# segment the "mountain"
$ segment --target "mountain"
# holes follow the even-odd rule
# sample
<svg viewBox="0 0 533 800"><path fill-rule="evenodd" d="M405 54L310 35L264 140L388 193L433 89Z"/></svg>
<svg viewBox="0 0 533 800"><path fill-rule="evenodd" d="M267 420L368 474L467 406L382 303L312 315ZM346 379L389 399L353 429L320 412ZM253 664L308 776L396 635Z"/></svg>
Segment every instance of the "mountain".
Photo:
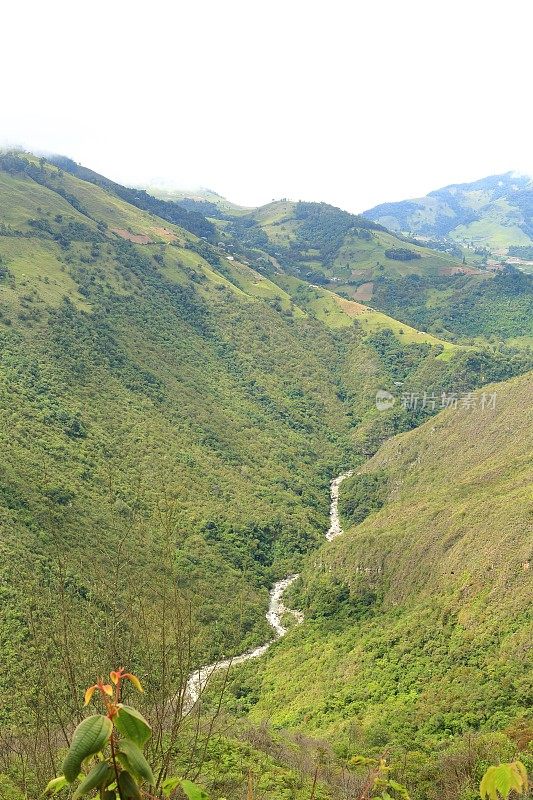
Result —
<svg viewBox="0 0 533 800"><path fill-rule="evenodd" d="M391 414L386 425L375 416L374 397L378 387L391 386L398 372L413 374L431 364L436 385L446 385L456 368L464 382L464 359L454 360L455 346L400 326L385 316L342 305L342 299L327 291L298 305L283 287L184 228L154 214L124 199L122 188L83 168L83 180L61 166L24 154L0 156L0 322L3 454L1 506L5 576L13 574L15 562L27 564L9 590L10 600L25 618L20 602L60 579L67 581L76 613L87 618L105 607L112 561L126 529L143 551L143 561L129 560L116 592L128 621L129 589L143 576L148 577L146 604L157 607L149 589L162 559L162 536L169 523L161 512L162 497L180 563L179 586L185 597L196 597L191 617L199 636L195 658L211 658L263 640L268 630L261 613L272 578L300 564L306 552L317 546L328 514L327 482L340 463L377 445L386 432L417 423L404 412ZM15 642L23 629L4 618L0 625L6 636L5 683L16 673L19 656ZM475 366L467 378L475 385L481 378Z"/></svg>
<svg viewBox="0 0 533 800"><path fill-rule="evenodd" d="M176 202L184 208L191 211L196 211L208 217L219 218L223 215L237 216L247 214L254 211L255 207L246 207L235 204L218 193L208 189L185 190L165 189L158 187L146 186L146 191L155 197Z"/></svg>
<svg viewBox="0 0 533 800"><path fill-rule="evenodd" d="M381 225L325 204L278 201L254 210L238 209L211 192L212 203L181 195L180 201L191 211L206 213L219 232L219 248L229 254L237 254L289 293L300 305L312 296L305 308L331 324L343 324L334 303L326 315L323 308L328 291L348 302L345 308L362 312L358 321L377 320L379 311L433 337L469 344L491 338L528 348L533 342L533 278L525 272L527 265L521 257L510 260L520 264L520 272L512 262L504 268L499 264L492 264L485 253L463 250L452 242L431 240L432 248L422 246L420 240L393 234ZM311 295L303 287L304 283L313 284ZM524 255L524 247L515 251Z"/></svg>
<svg viewBox="0 0 533 800"><path fill-rule="evenodd" d="M18 669L17 639L26 631L28 583L50 592L48 615L60 614L52 595L59 568L66 571L73 620L103 613L112 593L132 627L130 587L142 582L147 609L157 606L151 589L165 560L163 534L173 540L167 546L180 563L179 585L185 597L197 596L191 613L194 627L210 634L195 645L198 659L264 640L268 630L261 613L272 577L312 545L328 516L324 485L350 440L350 420L341 399L341 356L335 337L295 306L284 291L245 265L230 264L195 234L129 204L111 191L26 155L0 158L0 321L2 449L1 492L3 571L10 602L0 623L5 644L3 687ZM125 563L117 584L112 565L126 531L143 554ZM80 652L80 670L94 671ZM11 627L13 608L24 621ZM16 563L26 565L12 581ZM3 717L15 711L9 703L2 710Z"/></svg>
<svg viewBox="0 0 533 800"><path fill-rule="evenodd" d="M222 240L236 240L252 258L254 251L263 251L274 265L292 274L318 283L332 281L340 287L369 280L377 275L386 274L396 276L408 274L441 274L460 267L461 263L457 257L430 249L414 241L409 241L362 217L324 203L279 201L251 210L226 206L219 202L206 204L189 196L180 200L190 210L197 210L207 214L218 229Z"/></svg>
<svg viewBox="0 0 533 800"><path fill-rule="evenodd" d="M441 240L449 239L472 248L486 248L498 255L520 256L520 251L515 248L525 248L522 254L525 260L532 260L528 250L533 244L533 181L530 177L510 172L469 183L451 185L431 192L423 198L381 204L365 212L364 216L375 223L383 225L395 232Z"/></svg>
<svg viewBox="0 0 533 800"><path fill-rule="evenodd" d="M82 689L114 666L125 663L146 683L145 713L160 723L194 668L266 642L271 632L264 616L272 582L300 569L309 581L329 522L329 481L348 465L362 469L387 438L416 428L437 412L429 406L410 409L399 402L383 412L376 405L376 392L411 387L433 393L462 392L522 373L532 366L527 353L486 343L464 346L421 330L333 291L335 286L301 278L298 263L285 260L294 249L273 244L279 228L266 212L254 212L250 236L267 237L267 250L238 238L231 216L206 217L200 210L120 185L67 159L40 160L29 153L0 153L0 550L0 596L2 767L27 797L40 796L75 721L83 717ZM257 736L251 744L230 742L227 727L211 745L210 705L180 722L172 756L181 774L195 774L210 746L217 787L231 781L236 760L245 771L259 761L276 777L264 797L280 798L283 781L296 781L291 743L281 764L278 751ZM291 208L294 236L326 255L357 230L394 238L379 227L318 203L316 208ZM308 800L309 768L292 796ZM303 765L311 751L301 743ZM240 798L241 786L224 794ZM412 246L397 238L399 248Z"/></svg>
<svg viewBox="0 0 533 800"><path fill-rule="evenodd" d="M173 201L154 197L145 190L123 186L65 157L55 156L49 160L62 171L67 171L73 175L86 181L93 183L133 205L141 209L152 213L170 222L180 225L187 230L203 238L213 238L215 231L214 226L208 222L203 215L194 211L189 212L179 204Z"/></svg>
<svg viewBox="0 0 533 800"><path fill-rule="evenodd" d="M503 728L513 740L524 724L530 697L531 660L527 642L531 640L531 491L533 455L533 373L474 393L469 404L446 410L417 429L392 438L341 487L341 513L346 532L314 554L290 598L290 605L303 610L309 623L294 629L256 669L244 668L235 676L232 686L236 707L258 720L268 716L275 726L296 727L307 734L335 740L341 752L389 753L402 764L400 781L408 783L415 798L467 797L477 775L462 764L466 754L498 747L490 731ZM502 738L499 747L514 748ZM425 761L424 776L416 772Z"/></svg>

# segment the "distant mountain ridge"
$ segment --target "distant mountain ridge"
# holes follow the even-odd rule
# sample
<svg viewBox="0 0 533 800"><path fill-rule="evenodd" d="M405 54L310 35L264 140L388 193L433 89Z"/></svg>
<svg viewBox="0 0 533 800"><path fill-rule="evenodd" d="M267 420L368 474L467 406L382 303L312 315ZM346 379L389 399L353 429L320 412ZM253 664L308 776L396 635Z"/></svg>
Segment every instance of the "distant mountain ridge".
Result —
<svg viewBox="0 0 533 800"><path fill-rule="evenodd" d="M153 196L143 189L124 186L64 156L56 155L50 158L50 163L82 180L84 180L110 192L126 202L142 210L147 211L162 218L169 222L179 225L195 235L205 238L212 238L215 232L214 226L196 209L188 210L174 200Z"/></svg>
<svg viewBox="0 0 533 800"><path fill-rule="evenodd" d="M439 213L447 214L443 223L425 226L426 234L407 235L390 231L381 221L391 224L391 220L384 217L374 221L324 203L298 202L282 199L255 209L246 209L234 205L212 192L171 194L187 211L201 213L216 227L219 252L232 260L241 259L288 292L296 304L321 315L333 327L345 324L345 318L338 316L339 307L332 299L331 292L347 301L365 304L395 320L443 339L466 342L476 336L495 335L527 347L531 342L531 280L527 275L533 271L533 245L523 244L502 248L507 254L498 255L472 239L461 245L448 234L432 234L432 230L446 231L459 220L487 228L488 220L477 220L472 206L482 209L489 203L504 205L510 185L497 176L476 183L466 200L461 186L450 186L427 197L435 224ZM522 178L522 187L514 183L516 195L527 195L527 179ZM403 204L412 210L417 208L415 201ZM304 290L305 284L311 284L311 294ZM359 320L369 322L369 317L359 315ZM468 201L471 209L461 208ZM407 217L400 224L410 225Z"/></svg>
<svg viewBox="0 0 533 800"><path fill-rule="evenodd" d="M424 197L395 202L381 204L364 212L364 216L394 231L438 238L450 238L458 242L480 247L486 247L496 252L506 253L510 246L530 246L533 242L533 179L529 176L509 172L499 175L490 176L470 183L454 184L433 191Z"/></svg>

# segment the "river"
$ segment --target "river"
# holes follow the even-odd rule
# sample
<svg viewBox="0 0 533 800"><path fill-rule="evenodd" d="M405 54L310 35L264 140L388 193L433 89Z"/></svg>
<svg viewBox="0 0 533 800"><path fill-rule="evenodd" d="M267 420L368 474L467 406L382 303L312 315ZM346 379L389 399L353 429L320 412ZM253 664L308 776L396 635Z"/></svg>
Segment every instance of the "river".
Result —
<svg viewBox="0 0 533 800"><path fill-rule="evenodd" d="M284 636L288 629L283 623L283 617L287 614L291 614L295 619L297 624L302 623L304 618L302 612L287 608L283 601L283 596L288 587L298 578L299 574L291 574L275 583L270 592L269 606L266 615L267 620L273 631L273 637L265 643L253 649L234 657L201 667L189 676L186 687L183 714L188 713L199 699L210 678L214 673L262 656L270 647L273 643ZM340 484L347 478L353 476L353 471L348 471L334 478L330 484L330 527L326 534L326 539L330 541L342 534L338 506Z"/></svg>

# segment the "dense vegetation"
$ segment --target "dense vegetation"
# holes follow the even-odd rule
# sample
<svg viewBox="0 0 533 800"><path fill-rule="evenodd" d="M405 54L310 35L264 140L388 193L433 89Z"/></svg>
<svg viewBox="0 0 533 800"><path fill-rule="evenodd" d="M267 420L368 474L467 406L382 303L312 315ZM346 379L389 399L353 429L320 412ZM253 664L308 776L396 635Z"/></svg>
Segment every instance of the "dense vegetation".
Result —
<svg viewBox="0 0 533 800"><path fill-rule="evenodd" d="M295 218L299 221L297 246L302 249L307 249L317 250L321 260L327 263L333 261L347 234L354 231L359 235L361 231L380 230L379 226L360 216L356 216L335 207L324 204L298 202L295 208Z"/></svg>
<svg viewBox="0 0 533 800"><path fill-rule="evenodd" d="M473 752L498 751L500 759L520 748L526 753L533 734L528 719L531 665L526 643L532 634L526 610L530 591L530 537L526 536L532 448L531 375L492 387L497 394L496 408L489 412L477 408L451 410L411 432L390 440L341 490L346 533L315 556L291 595L291 604L304 609L311 622L294 630L257 669L242 668L232 683L235 709L247 710L254 720L268 713L274 724L300 726L310 734L333 737L340 752L392 753L402 766L397 773L417 798L474 798L477 756L466 766Z"/></svg>
<svg viewBox="0 0 533 800"><path fill-rule="evenodd" d="M464 275L445 277L430 277L411 275L395 280L383 276L375 282L372 302L373 306L415 327L430 331L438 335L460 339L483 337L493 337L501 340L523 336L533 336L533 277L509 266L497 273L493 278Z"/></svg>
<svg viewBox="0 0 533 800"><path fill-rule="evenodd" d="M383 507L387 493L387 481L386 474L382 472L375 472L370 474L361 474L351 477L348 482L344 482L342 498L340 505L341 514L347 526L356 525L360 523L371 513Z"/></svg>
<svg viewBox="0 0 533 800"><path fill-rule="evenodd" d="M419 259L421 258L421 254L408 248L392 248L385 251L386 257L390 259L402 261L409 261Z"/></svg>
<svg viewBox="0 0 533 800"><path fill-rule="evenodd" d="M520 258L526 260L533 260L533 245L529 245L515 246L511 245L508 249L508 255Z"/></svg>
<svg viewBox="0 0 533 800"><path fill-rule="evenodd" d="M155 742L170 741L172 763L186 776L200 776L220 797L241 798L251 774L266 798L309 798L316 763L325 764L315 798L340 798L349 756L367 750L375 755L387 739L395 753L415 742L425 766L431 744L470 729L499 730L521 712L523 688L513 663L504 682L494 649L499 639L490 619L466 644L454 627L457 609L443 594L435 605L394 595L408 581L407 573L388 571L384 581L365 581L381 557L382 541L372 528L363 546L369 562L359 569L356 531L326 557L319 550L328 522L328 483L347 465L364 472L347 483L341 506L347 524L370 525L386 511L402 480L382 454L369 467L362 464L392 435L413 429L440 410L439 402L411 408L398 400L403 392L461 392L525 372L532 365L527 351L481 343L475 348L458 348L375 312L358 321L339 304L339 298L291 277L242 263L236 241L233 259L197 234L211 236L201 221L164 200L157 206L146 196L63 162L60 166L22 154L4 154L0 162L0 483L1 566L0 790L8 798L35 797L56 769L73 724L84 716L78 687L90 684L111 664L127 664L147 685L142 710L158 729ZM263 668L251 667L233 684L232 708L220 716L215 738L209 710L218 710L218 699L170 731L162 722L194 667L261 643L270 636L264 613L272 580L302 568L304 576L295 594L311 623L288 637ZM456 668L453 653L432 673L423 654L424 647L442 648L457 636L462 659L491 667L480 697L464 708L477 673L469 673L452 718L428 723L425 704L413 705L412 692L430 676L447 683L446 663ZM365 247L387 233L323 204L298 204L299 242L329 258L346 232ZM257 719L279 690L278 656L298 660L286 690L297 695L268 709L274 720L330 736L329 744L226 716L252 708ZM326 661L357 648L366 671L354 684L333 671L333 699L321 697ZM528 300L519 276L506 273L492 282L517 310ZM316 671L317 707L308 709L301 670ZM399 398L394 407L380 413L374 404L377 389L387 389ZM509 738L475 745L511 758ZM259 242L271 236L255 220L249 227ZM516 611L507 616L518 634L520 600L515 592ZM408 646L412 665L400 675L399 660ZM272 684L258 692L263 669L272 669ZM503 449L505 474L520 457ZM406 767L406 780L416 787L425 780ZM399 543L406 529L400 507L396 522ZM489 430L486 441L502 442L502 432ZM464 510L460 496L452 499L457 516ZM427 522L425 506L419 509L417 526ZM349 717L358 717L352 744ZM517 654L513 629L508 651ZM441 507L432 495L427 507Z"/></svg>

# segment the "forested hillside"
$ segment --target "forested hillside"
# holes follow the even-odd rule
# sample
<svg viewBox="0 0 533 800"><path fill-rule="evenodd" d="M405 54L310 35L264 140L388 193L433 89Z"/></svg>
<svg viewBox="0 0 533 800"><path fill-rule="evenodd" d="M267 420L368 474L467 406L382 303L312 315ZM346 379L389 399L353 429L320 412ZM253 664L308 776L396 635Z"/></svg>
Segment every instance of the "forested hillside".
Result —
<svg viewBox="0 0 533 800"><path fill-rule="evenodd" d="M341 310L342 335L295 304L285 290L236 260L230 262L193 234L140 210L104 188L81 180L46 162L10 153L2 159L1 313L4 453L2 488L6 576L17 562L26 565L6 592L17 608L30 593L26 579L53 592L59 564L73 600L89 617L106 598L123 535L134 536L144 557L122 566L123 603L135 575L150 587L161 559L163 532L176 549L180 588L193 598L192 620L199 637L197 658L213 657L264 639L267 628L261 613L272 578L300 564L303 555L317 545L328 516L327 483L339 466L374 449L388 432L415 425L417 420L401 409L380 418L373 405L376 388L393 385L397 370L379 339L374 341ZM436 383L448 381L451 365L438 359L444 346L436 341L406 349L405 376L432 364ZM16 644L26 627L8 617L7 682L20 657ZM475 368L466 380L474 386L481 379Z"/></svg>
<svg viewBox="0 0 533 800"><path fill-rule="evenodd" d="M206 214L217 228L223 242L240 246L248 258L252 259L267 255L265 269L269 263L293 275L316 283L325 284L332 281L341 285L361 282L383 274L399 276L414 272L424 274L439 274L460 266L460 260L453 255L429 249L420 243L392 233L384 227L365 218L324 203L308 202L276 201L256 209L241 209L214 195L209 201L183 197L178 193L179 201L189 210Z"/></svg>
<svg viewBox="0 0 533 800"><path fill-rule="evenodd" d="M532 342L533 292L531 276L510 264L488 263L489 250L482 247L461 247L448 238L429 237L430 248L420 240L392 233L380 223L389 219L375 216L376 222L321 203L274 202L258 209L242 209L213 194L191 198L178 193L179 200L190 210L207 214L218 231L220 252L238 255L279 285L304 302L302 282L311 284L323 299L323 288L347 300L368 306L371 311L359 320L378 319L372 311L382 312L414 328L437 337L470 344L474 341L496 339L511 346L529 347ZM305 304L324 321L323 302L316 302ZM515 248L513 254L527 257L526 248Z"/></svg>
<svg viewBox="0 0 533 800"><path fill-rule="evenodd" d="M401 276L417 261L437 272L448 257L394 238L380 227L321 204L293 204L278 220L261 211L249 227L259 235L258 247L237 232L235 216L207 218L201 210L126 188L74 163L12 152L0 154L0 501L1 551L0 792L8 784L15 800L37 797L55 769L74 722L84 717L80 689L121 663L134 670L146 685L145 713L160 724L160 744L168 735L165 713L195 668L267 641L271 633L265 617L272 581L303 569L303 578L293 598L303 606L307 621L262 667L250 666L229 706L259 718L265 711L276 722L331 736L332 758L347 756L347 718L361 718L353 748L378 752L382 738L368 734L369 720L387 726L394 751L412 735L422 750L432 743L423 713L402 695L396 722L393 678L370 682L376 648L405 625L409 630L415 672L421 673L421 628L439 618L460 589L455 582L435 585L439 601L433 613L421 588L429 566L422 557L411 592L404 593L409 545L406 496L400 492L400 466L375 487L385 515L399 490L393 537L368 529L364 547L370 562L388 565L382 579L364 588L358 579L359 527L325 554L320 548L329 522L329 482L344 468L386 474L396 448L425 436L441 406L443 393L466 394L490 381L521 375L532 367L531 353L481 341L464 345L435 333L431 334L342 296L309 274L302 241L322 270L357 239L370 247L406 249L421 257L389 256ZM313 774L308 762L320 744L291 740L282 753L254 732L233 739L223 725L214 741L212 723L199 712L180 731L168 757L189 775L202 774L221 796L241 798L247 770L259 763L270 776L264 798L308 798ZM500 441L501 475L526 467L504 438L517 430L517 386L526 392L526 377L501 388L502 404L479 433L485 445ZM431 478L423 488L414 457L408 476L420 504L418 546L424 552L421 529L451 483L427 457ZM508 684L486 719L487 728L498 729L522 709L521 687L511 683L518 693L510 711ZM335 657L355 648L354 636L367 643L368 672L352 682L355 662ZM474 433L437 418L435 428L444 441L456 430L474 453ZM492 670L494 626L476 632L472 659L486 646ZM454 515L471 514L466 488L452 499ZM450 731L481 725L478 706ZM432 394L436 401L410 408L406 393ZM378 389L393 394L396 402L384 410L375 405ZM325 782L316 798L338 798L336 784ZM336 659L329 689L321 660ZM490 484L493 497L496 476L479 472L480 485ZM313 674L313 711L303 672ZM292 666L285 690L279 658ZM290 759L297 748L301 753L301 776ZM480 505L478 537L488 527ZM449 465L462 463L450 444ZM408 431L403 437L378 450L389 437ZM331 688L343 702L325 700ZM508 575L495 560L494 576ZM524 600L513 590L516 613ZM480 703L489 703L489 680ZM509 659L519 651L512 640Z"/></svg>
<svg viewBox="0 0 533 800"><path fill-rule="evenodd" d="M531 598L531 491L533 455L532 374L487 388L486 396L495 396L495 408L488 408L479 392L468 407L447 410L416 430L390 439L341 489L341 509L346 533L314 555L291 594L291 603L303 610L309 623L295 630L263 661L259 669L243 668L233 681L234 707L258 720L267 714L274 724L294 727L335 740L342 752L394 753L399 777L419 798L468 797L475 786L474 763L467 767L468 753L499 753L500 757L527 742L527 710L531 701L530 662L531 619L527 612ZM502 730L500 738L489 734Z"/></svg>
<svg viewBox="0 0 533 800"><path fill-rule="evenodd" d="M527 345L533 344L533 276L526 274L511 266L499 271L494 275L457 275L449 277L429 278L413 275L395 281L384 277L374 283L372 302L374 306L399 319L416 327L453 341L466 341L470 339L483 338Z"/></svg>

